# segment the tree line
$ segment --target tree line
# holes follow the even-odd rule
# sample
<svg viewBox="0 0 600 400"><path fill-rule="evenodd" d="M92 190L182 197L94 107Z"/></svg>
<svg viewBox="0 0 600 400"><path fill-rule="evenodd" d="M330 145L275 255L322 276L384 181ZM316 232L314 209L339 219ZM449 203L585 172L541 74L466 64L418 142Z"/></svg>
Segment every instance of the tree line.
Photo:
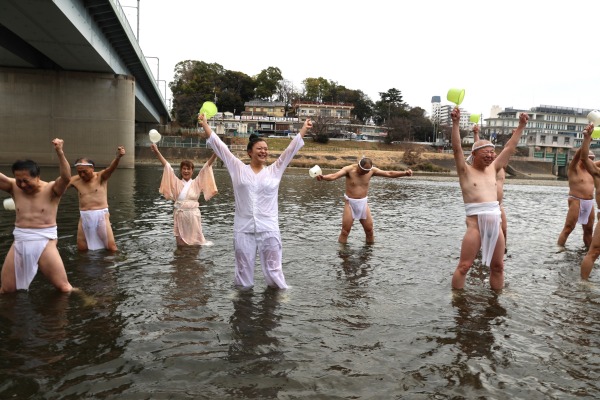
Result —
<svg viewBox="0 0 600 400"><path fill-rule="evenodd" d="M174 79L169 85L172 92L172 118L183 127L195 127L198 109L204 101L215 101L220 111L227 111L238 114L245 109L244 104L250 100L279 101L285 104L286 114L290 109L295 101L350 103L354 105L352 124L365 124L371 122L380 126L384 125L390 129L386 142L407 140L418 141L427 141L431 139L433 128L431 121L425 116L426 111L419 107L411 107L403 101L401 91L395 88L379 93L380 99L374 102L365 93L358 89L350 89L333 81L320 77L316 78L308 77L302 81L302 87L298 89L288 80L284 79L281 70L276 67L268 67L255 76L250 76L242 72L227 70L217 63L209 63L193 60L180 61L175 67Z"/></svg>

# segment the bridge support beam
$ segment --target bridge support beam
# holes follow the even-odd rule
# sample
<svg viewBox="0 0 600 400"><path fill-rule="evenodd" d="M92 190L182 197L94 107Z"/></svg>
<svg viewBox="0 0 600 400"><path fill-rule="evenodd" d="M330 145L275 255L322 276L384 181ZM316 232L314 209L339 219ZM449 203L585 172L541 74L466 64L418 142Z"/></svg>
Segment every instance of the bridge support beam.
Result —
<svg viewBox="0 0 600 400"><path fill-rule="evenodd" d="M125 146L127 154L120 161L119 167L133 168L135 148L135 82L131 76L96 73L28 69L0 68L0 165L10 165L17 159L29 158L41 165L57 166L57 158L50 141L57 137L65 140L65 153L71 165L79 157L87 157L95 161L98 169L106 166L114 159L118 145Z"/></svg>

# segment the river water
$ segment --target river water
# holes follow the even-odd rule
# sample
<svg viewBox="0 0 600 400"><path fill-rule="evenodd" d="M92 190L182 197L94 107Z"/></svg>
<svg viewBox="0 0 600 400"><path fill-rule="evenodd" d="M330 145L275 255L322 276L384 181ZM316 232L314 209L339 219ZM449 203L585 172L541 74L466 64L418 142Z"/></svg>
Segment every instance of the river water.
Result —
<svg viewBox="0 0 600 400"><path fill-rule="evenodd" d="M59 247L71 283L85 292L85 296L60 294L39 274L28 292L0 296L0 398L33 399L436 399L576 399L600 397L600 272L594 271L589 282L579 280L579 264L585 253L580 225L567 241L566 251L559 252L555 244L567 211L566 182L509 180L504 191L509 224L505 290L498 294L490 290L487 269L475 264L463 292L452 292L450 285L464 231L464 210L456 178L373 178L369 201L375 221L376 244L367 247L360 224L356 221L347 246L337 244L341 220L344 181L316 182L303 170L286 170L280 189L280 224L284 249L283 266L290 289L284 292L267 289L258 266L254 290L244 292L233 289L233 195L229 176L223 169L215 172L220 194L201 206L205 236L215 244L210 247L177 249L172 233L172 204L157 194L162 168L150 166L116 171L109 183L111 218L120 251L114 255L101 251L81 254L76 251L77 199L74 190L65 195L59 209ZM11 243L14 214L0 210L0 255L3 259ZM49 181L59 174L55 169L43 169L42 178Z"/></svg>

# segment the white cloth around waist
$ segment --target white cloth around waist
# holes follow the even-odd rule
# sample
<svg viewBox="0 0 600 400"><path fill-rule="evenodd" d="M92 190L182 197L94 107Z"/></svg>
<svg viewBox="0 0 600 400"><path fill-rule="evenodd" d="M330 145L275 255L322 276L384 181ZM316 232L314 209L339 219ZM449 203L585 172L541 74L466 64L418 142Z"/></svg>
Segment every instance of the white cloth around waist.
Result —
<svg viewBox="0 0 600 400"><path fill-rule="evenodd" d="M344 194L344 198L348 201L351 209L353 219L363 220L367 218L367 214L368 196L360 199L351 198Z"/></svg>
<svg viewBox="0 0 600 400"><path fill-rule="evenodd" d="M471 203L465 203L465 207L466 215L469 216L485 214L495 214L500 215L501 213L498 200L493 202Z"/></svg>
<svg viewBox="0 0 600 400"><path fill-rule="evenodd" d="M21 228L17 227L13 230L14 242L14 266L16 286L18 290L28 289L38 270L38 262L40 257L47 245L49 240L53 240L57 239L57 226L42 228Z"/></svg>

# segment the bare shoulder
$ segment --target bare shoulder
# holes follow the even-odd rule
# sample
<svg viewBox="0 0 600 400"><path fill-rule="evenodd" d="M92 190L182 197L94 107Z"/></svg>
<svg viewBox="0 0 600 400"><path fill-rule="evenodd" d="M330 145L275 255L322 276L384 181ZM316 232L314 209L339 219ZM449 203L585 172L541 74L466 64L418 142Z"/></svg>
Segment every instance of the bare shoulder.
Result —
<svg viewBox="0 0 600 400"><path fill-rule="evenodd" d="M82 182L81 179L78 175L73 175L75 176L71 176L69 183L69 185L75 187L76 189L78 185Z"/></svg>
<svg viewBox="0 0 600 400"><path fill-rule="evenodd" d="M356 165L352 164L350 165L346 165L348 166L343 167L341 171L342 171L347 175L356 170Z"/></svg>

